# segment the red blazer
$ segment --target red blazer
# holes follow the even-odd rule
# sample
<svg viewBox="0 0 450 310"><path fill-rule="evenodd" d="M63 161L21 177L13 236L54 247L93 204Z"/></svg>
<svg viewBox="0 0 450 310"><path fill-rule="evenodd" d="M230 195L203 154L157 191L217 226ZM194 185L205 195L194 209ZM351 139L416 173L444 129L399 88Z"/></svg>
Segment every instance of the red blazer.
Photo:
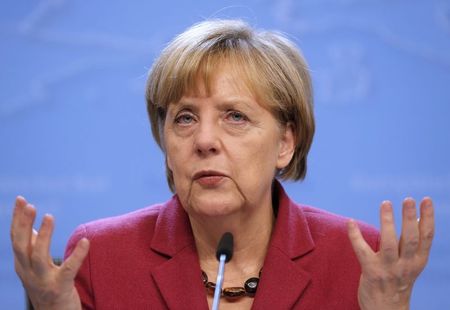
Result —
<svg viewBox="0 0 450 310"><path fill-rule="evenodd" d="M66 250L66 256L70 254L79 238L86 237L91 241L90 251L77 276L75 283L85 309L208 309L205 290L202 283L200 266L188 217L175 195L170 201L116 217L100 220L79 226L71 237ZM347 236L346 218L307 206L301 206L290 200L278 182L276 188L279 204L277 217L257 292L253 304L253 309L358 309L357 291L360 274L360 267ZM360 227L368 243L377 251L379 246L379 235L376 229L361 223Z"/></svg>

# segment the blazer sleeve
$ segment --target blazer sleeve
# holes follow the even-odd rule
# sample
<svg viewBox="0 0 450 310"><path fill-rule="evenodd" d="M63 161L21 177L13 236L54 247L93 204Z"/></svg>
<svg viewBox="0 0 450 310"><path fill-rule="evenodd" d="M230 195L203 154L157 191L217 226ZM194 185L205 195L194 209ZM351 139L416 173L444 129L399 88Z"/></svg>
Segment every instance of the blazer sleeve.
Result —
<svg viewBox="0 0 450 310"><path fill-rule="evenodd" d="M78 292L80 298L81 304L83 309L95 309L94 295L93 293L91 277L90 261L91 253L91 247L88 253L83 262L79 270L75 279L75 286ZM85 225L79 225L75 230L71 236L67 244L65 252L64 259L67 259L71 254L75 248L79 240L80 240L84 237L90 239L87 232Z"/></svg>

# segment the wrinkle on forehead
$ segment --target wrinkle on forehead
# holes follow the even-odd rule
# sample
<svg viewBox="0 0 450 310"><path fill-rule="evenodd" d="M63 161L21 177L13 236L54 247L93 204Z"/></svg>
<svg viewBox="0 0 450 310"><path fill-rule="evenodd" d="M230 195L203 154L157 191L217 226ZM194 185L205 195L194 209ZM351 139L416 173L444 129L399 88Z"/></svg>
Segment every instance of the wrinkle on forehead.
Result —
<svg viewBox="0 0 450 310"><path fill-rule="evenodd" d="M206 61L200 66L193 79L187 80L184 86L184 91L183 96L190 97L209 97L220 92L221 86L226 83L227 85L232 87L238 93L242 93L248 96L256 98L256 90L246 69L235 62L222 59L223 60Z"/></svg>
<svg viewBox="0 0 450 310"><path fill-rule="evenodd" d="M264 67L258 66L259 61L250 61L251 55L242 51L228 51L224 52L212 53L204 55L198 62L190 63L189 60L178 65L173 74L171 79L165 81L168 85L164 100L159 101L161 108L167 112L168 105L177 105L183 97L200 98L206 98L219 93L222 83L227 83L228 90L230 86L236 90L236 94L240 94L251 98L257 102L260 106L269 111L278 119L278 105L276 100L273 96L271 82L266 79L267 73Z"/></svg>

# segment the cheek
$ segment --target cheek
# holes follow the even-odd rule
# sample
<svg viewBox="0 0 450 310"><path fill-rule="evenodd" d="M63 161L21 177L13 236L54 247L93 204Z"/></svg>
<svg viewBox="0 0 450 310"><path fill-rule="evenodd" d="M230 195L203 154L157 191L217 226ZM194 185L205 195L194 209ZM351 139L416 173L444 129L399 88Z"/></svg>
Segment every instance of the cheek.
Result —
<svg viewBox="0 0 450 310"><path fill-rule="evenodd" d="M181 173L181 169L186 169L186 162L189 162L190 159L186 158L189 156L190 150L189 146L191 142L187 139L179 138L173 135L165 135L165 143L166 159L168 168L174 173L174 176Z"/></svg>
<svg viewBox="0 0 450 310"><path fill-rule="evenodd" d="M261 139L257 144L254 140L243 143L243 147L235 153L237 159L241 164L239 165L242 170L247 172L246 174L250 173L251 177L253 178L257 175L263 176L275 174L278 156L278 145L274 141L273 137L266 137L265 139Z"/></svg>
<svg viewBox="0 0 450 310"><path fill-rule="evenodd" d="M177 158L177 154L179 157L179 151L176 147L169 145L167 145L166 150L166 159L168 168L173 172L176 172L177 168L177 160L180 160Z"/></svg>
<svg viewBox="0 0 450 310"><path fill-rule="evenodd" d="M176 167L176 161L177 159L175 155L178 154L179 149L178 151L177 143L172 135L165 134L164 137L164 141L165 145L164 146L165 150L165 154L168 168L173 172Z"/></svg>

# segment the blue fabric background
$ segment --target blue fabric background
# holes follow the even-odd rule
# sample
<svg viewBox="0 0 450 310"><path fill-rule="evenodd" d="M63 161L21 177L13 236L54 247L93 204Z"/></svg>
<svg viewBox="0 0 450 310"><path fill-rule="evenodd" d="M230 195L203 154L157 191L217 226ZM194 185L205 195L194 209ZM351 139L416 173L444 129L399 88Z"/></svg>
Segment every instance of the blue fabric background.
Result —
<svg viewBox="0 0 450 310"><path fill-rule="evenodd" d="M79 224L93 219L119 214L167 199L171 195L165 182L163 156L152 140L144 103L144 88L147 72L153 60L172 37L194 23L207 18L243 18L259 28L280 30L290 35L302 49L310 65L315 88L317 132L310 156L308 176L303 183L286 183L288 193L297 201L378 225L378 207L383 199L392 199L399 223L402 197L409 196L419 199L426 195L433 196L436 205L437 233L429 263L415 287L411 309L450 309L450 224L450 1L326 0L180 1L104 1L57 0L25 1L1 0L0 7L0 302L2 309L20 309L25 306L22 286L15 275L9 237L12 205L16 194L22 194L38 207L38 222L46 212L55 215L57 225L53 240L52 255L61 256L69 234Z"/></svg>

